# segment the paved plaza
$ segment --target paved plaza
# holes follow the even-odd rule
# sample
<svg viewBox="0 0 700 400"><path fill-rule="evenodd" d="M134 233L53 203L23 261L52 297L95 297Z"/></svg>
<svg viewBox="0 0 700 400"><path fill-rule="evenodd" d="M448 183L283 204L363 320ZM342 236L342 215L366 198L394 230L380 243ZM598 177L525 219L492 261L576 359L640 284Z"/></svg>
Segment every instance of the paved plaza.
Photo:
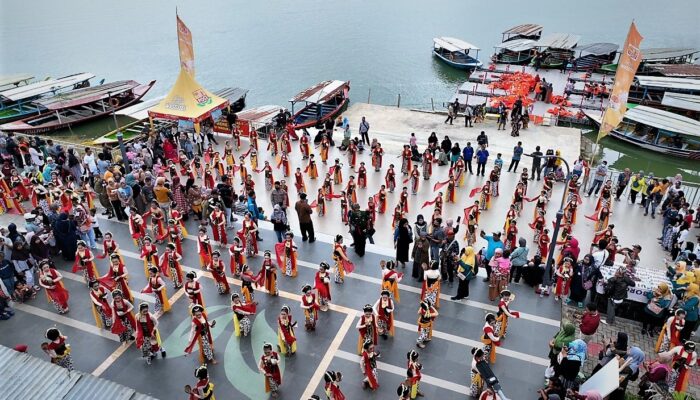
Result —
<svg viewBox="0 0 700 400"><path fill-rule="evenodd" d="M332 307L322 314L315 333L303 330L303 313L299 306L301 286L312 283L319 262L331 260L333 234L344 234L349 245L349 234L341 222L339 201L329 202L326 217L313 216L319 240L312 244L302 242L294 209L289 209L289 220L298 246L299 274L295 279L277 274L280 293L277 298L257 290L258 314L254 317L251 337L234 337L229 295L219 295L209 274L199 274L209 318L219 322L213 330L215 350L219 364L209 369L218 399L267 398L257 364L264 342L277 343L277 316L282 305L290 305L297 327L298 354L283 361L282 399L306 399L314 393L323 397L323 373L328 369L343 372L342 388L348 399L395 399L395 389L406 377L406 352L416 348L417 329L416 322L421 287L407 274L400 286L401 299L395 311L396 337L380 341L379 388L376 392L362 391L357 342L357 317L363 305L377 301L381 283L380 260L392 259L391 212L378 215L376 245L368 245L366 255L360 259L349 246L349 256L357 268L342 285L332 284ZM147 366L133 344L121 346L116 335L96 328L85 283L81 276L71 273L71 264L56 260L70 294L70 313L58 316L41 292L35 301L17 305L17 316L0 324L0 344L11 347L26 342L30 353L45 358L39 346L47 328L56 325L69 339L76 368L162 399L184 398L183 385L194 383L193 370L198 366L197 353L185 357L190 324L186 295L167 286L173 309L158 319L167 357ZM478 279L471 282L471 298L466 301L450 301L457 288L444 283L433 340L420 353L423 366L422 390L428 399L464 399L468 392L471 347L479 346L485 314L496 310L496 303L488 301L487 284ZM542 386L549 340L558 330L562 314L559 302L536 296L528 286L515 284L510 287L517 297L510 308L521 312L521 318L510 322L509 333L498 351L498 359L492 370L502 382L505 394L512 399L536 398L536 390ZM660 219L642 218L641 208L620 202L614 205L612 220L622 245L642 244L642 266L659 268L663 253L655 240L661 229ZM446 134L462 145L475 140L479 130L486 130L495 150L502 152L507 170L514 139L508 133L496 131L493 123L468 129L455 126L443 129L440 115L422 114L434 119L434 127L414 128L421 144L434 129L440 139ZM100 230L114 234L130 274L129 284L138 302L153 302L152 296L138 293L146 284L143 266L125 223L99 218ZM520 133L526 153L539 143L544 149L561 147L567 160L575 159L580 141L579 131L540 127ZM519 173L501 173L501 195L493 199L492 208L481 215L481 227L488 232L501 229ZM421 181L420 194L408 197L411 224L421 212L428 220L433 207L420 208L425 201L434 199L433 183L446 180L448 167L434 167L434 176L429 182ZM593 214L596 198L583 198L574 232L585 254L592 235L594 223L583 216ZM459 188L456 204L445 204L443 216L455 219L473 202L468 192L486 179L467 174L465 187ZM191 218L186 225L190 235L183 243L185 270L200 270L196 239L197 223ZM368 149L357 158L368 165L368 188L357 190L360 203L376 193L386 171L373 172ZM247 261L256 273L260 266L264 249L272 250L276 239L269 223L262 222L260 255ZM392 162L400 169L394 146L408 140L408 134L398 137L376 133L389 152L384 158L385 169ZM518 226L532 249L532 231L526 226L532 219L533 203L526 203ZM260 173L254 176L259 203L269 216L272 208ZM554 218L561 196L562 184L557 184L547 214L548 221ZM350 174L346 155L333 147L330 159L341 158L345 180ZM303 165L295 141L291 159L292 170ZM260 140L259 164L266 160L277 165L264 150L267 143ZM350 108L353 132L359 122L355 116L372 110ZM292 205L298 199L292 176L287 178ZM316 193L320 183L304 177L309 193ZM527 196L538 194L542 182L531 181ZM15 215L0 216L1 226L13 221L21 223ZM388 195L389 211L397 204L399 192ZM107 260L96 260L100 275L107 271ZM233 290L240 292L240 282L229 277ZM531 161L524 157L519 167L530 167ZM317 160L321 176L329 169ZM492 168L495 151L491 153L487 173ZM274 169L275 179L281 179L281 170ZM335 132L336 144L341 140L342 132ZM465 225L457 236L462 240ZM228 264L228 251L222 251ZM249 147L245 141L241 154ZM478 249L486 242L478 241Z"/></svg>

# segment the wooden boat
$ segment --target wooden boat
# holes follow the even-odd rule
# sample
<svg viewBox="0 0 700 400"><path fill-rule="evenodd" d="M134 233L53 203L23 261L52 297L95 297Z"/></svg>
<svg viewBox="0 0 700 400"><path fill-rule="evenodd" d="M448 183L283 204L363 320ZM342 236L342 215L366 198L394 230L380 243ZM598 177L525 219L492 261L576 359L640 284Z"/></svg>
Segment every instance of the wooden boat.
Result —
<svg viewBox="0 0 700 400"><path fill-rule="evenodd" d="M633 83L629 91L627 102L635 104L639 104L658 107L660 106L665 94L669 92L676 93L682 93L692 95L700 95L700 79L650 76L644 75L639 75L634 78Z"/></svg>
<svg viewBox="0 0 700 400"><path fill-rule="evenodd" d="M537 41L533 46L537 49L538 53L533 58L530 64L532 66L542 68L562 68L574 55L574 49L577 45L580 39L579 35L566 34L562 33L554 33L546 36Z"/></svg>
<svg viewBox="0 0 700 400"><path fill-rule="evenodd" d="M516 65L527 64L532 60L533 54L532 50L536 41L531 39L519 38L521 39L514 39L506 41L496 46L494 55L492 57L492 61L495 63L512 64Z"/></svg>
<svg viewBox="0 0 700 400"><path fill-rule="evenodd" d="M637 75L641 75L654 72L655 65L660 64L693 64L697 59L695 56L700 50L692 48L649 48L645 49L641 49L642 59L638 68ZM616 62L602 66L601 71L615 73L617 68Z"/></svg>
<svg viewBox="0 0 700 400"><path fill-rule="evenodd" d="M541 25L535 24L520 24L502 32L502 42L506 42L508 41L522 39L539 40L542 34L543 28Z"/></svg>
<svg viewBox="0 0 700 400"><path fill-rule="evenodd" d="M134 81L121 81L77 90L49 98L35 101L46 110L38 115L6 124L0 125L0 130L34 134L43 133L75 125L107 115L117 110L122 109L138 102L151 88L155 83L155 81L142 85Z"/></svg>
<svg viewBox="0 0 700 400"><path fill-rule="evenodd" d="M143 135L148 134L152 129L156 131L174 126L177 122L172 120L154 119L152 127L148 116L148 110L158 104L165 97L160 97L144 101L118 111L114 114L121 117L125 117L131 120L127 124L107 133L100 137L84 144L99 145L104 143L113 144L118 142L117 136L118 132L122 132L122 138L124 142L128 142ZM245 107L245 101L248 89L234 88L225 88L212 92L216 95L225 98L229 101L232 112L239 111ZM227 114L222 112L221 117L215 122L214 131L222 133L229 133L227 121ZM223 128L219 127L221 123L227 125Z"/></svg>
<svg viewBox="0 0 700 400"><path fill-rule="evenodd" d="M576 57L572 63L571 68L578 71L592 71L600 69L603 65L607 65L615 60L619 46L613 43L590 43L592 44L583 45L576 48Z"/></svg>
<svg viewBox="0 0 700 400"><path fill-rule="evenodd" d="M301 92L291 99L292 124L295 129L301 129L319 125L327 120L335 117L346 108L349 101L348 93L350 89L349 81L331 80L327 80L319 83ZM304 103L303 107L295 113L294 108L299 103Z"/></svg>
<svg viewBox="0 0 700 400"><path fill-rule="evenodd" d="M464 70L473 70L482 66L482 62L478 60L478 56L479 48L467 42L451 37L440 37L433 39L433 54L444 62L453 67Z"/></svg>
<svg viewBox="0 0 700 400"><path fill-rule="evenodd" d="M646 106L640 105L627 110L621 123L610 132L609 136L619 139L645 149L676 157L680 157L700 160L700 122L674 113ZM599 126L602 118L588 111L583 112Z"/></svg>
<svg viewBox="0 0 700 400"><path fill-rule="evenodd" d="M0 92L10 89L15 88L26 85L28 85L31 80L34 79L34 76L30 74L20 73L21 74L0 75Z"/></svg>
<svg viewBox="0 0 700 400"><path fill-rule="evenodd" d="M0 124L23 118L46 111L46 108L40 103L37 100L69 90L81 88L89 86L89 80L95 77L90 73L79 73L56 79L47 79L43 81L21 85L0 92Z"/></svg>

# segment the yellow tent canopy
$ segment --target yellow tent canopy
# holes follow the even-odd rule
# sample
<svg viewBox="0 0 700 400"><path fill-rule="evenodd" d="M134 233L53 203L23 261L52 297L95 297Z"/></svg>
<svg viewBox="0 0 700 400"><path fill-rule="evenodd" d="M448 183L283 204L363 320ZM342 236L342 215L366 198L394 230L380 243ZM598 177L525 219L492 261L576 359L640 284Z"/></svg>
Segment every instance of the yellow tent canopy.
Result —
<svg viewBox="0 0 700 400"><path fill-rule="evenodd" d="M148 111L150 119L186 120L195 123L195 128L202 121L210 117L212 112L226 108L229 104L228 100L215 95L204 88L188 73L182 68L173 87L166 97Z"/></svg>

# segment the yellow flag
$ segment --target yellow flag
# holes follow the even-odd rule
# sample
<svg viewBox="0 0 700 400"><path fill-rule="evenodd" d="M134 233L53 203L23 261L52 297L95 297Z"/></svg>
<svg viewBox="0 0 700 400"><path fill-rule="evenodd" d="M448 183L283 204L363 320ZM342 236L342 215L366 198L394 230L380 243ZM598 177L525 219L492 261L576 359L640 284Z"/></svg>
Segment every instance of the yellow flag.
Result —
<svg viewBox="0 0 700 400"><path fill-rule="evenodd" d="M608 106L603 116L601 125L597 140L598 141L605 136L621 122L627 109L626 105L630 87L642 58L642 54L640 50L640 44L643 38L637 30L636 26L633 21L631 25L619 59L613 87L611 92Z"/></svg>
<svg viewBox="0 0 700 400"><path fill-rule="evenodd" d="M177 24L178 42L179 51L181 67L189 73L194 78L195 74L194 61L194 52L191 32L181 19L176 15Z"/></svg>

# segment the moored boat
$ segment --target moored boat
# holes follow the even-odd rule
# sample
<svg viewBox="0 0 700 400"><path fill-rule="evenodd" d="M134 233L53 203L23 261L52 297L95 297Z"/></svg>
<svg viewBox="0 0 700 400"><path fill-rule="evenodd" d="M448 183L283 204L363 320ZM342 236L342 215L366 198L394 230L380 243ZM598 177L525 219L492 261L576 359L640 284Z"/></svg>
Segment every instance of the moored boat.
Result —
<svg viewBox="0 0 700 400"><path fill-rule="evenodd" d="M600 69L604 65L611 63L615 60L619 45L612 43L593 43L585 45L579 46L575 49L575 58L571 66L572 69L579 71L592 71Z"/></svg>
<svg viewBox="0 0 700 400"><path fill-rule="evenodd" d="M276 105L265 105L247 109L236 114L237 118L236 124L242 136L249 136L251 131L256 130L260 138L266 138L274 127L276 123L277 117L284 108Z"/></svg>
<svg viewBox="0 0 700 400"><path fill-rule="evenodd" d="M640 105L627 110L621 123L611 131L609 135L615 138L635 145L639 147L660 153L682 158L700 159L700 122L674 113L650 107ZM601 118L591 112L583 111L587 116L599 126L601 122Z"/></svg>
<svg viewBox="0 0 700 400"><path fill-rule="evenodd" d="M629 91L627 102L635 104L639 104L657 107L661 105L664 95L669 92L674 93L682 93L692 95L700 95L700 79L651 76L639 75L634 78L633 83Z"/></svg>
<svg viewBox="0 0 700 400"><path fill-rule="evenodd" d="M502 42L521 39L539 40L542 34L543 28L540 24L520 24L502 32Z"/></svg>
<svg viewBox="0 0 700 400"><path fill-rule="evenodd" d="M563 68L574 55L574 49L577 45L580 39L579 35L560 33L553 33L542 38L533 45L538 51L533 58L531 65L537 68Z"/></svg>
<svg viewBox="0 0 700 400"><path fill-rule="evenodd" d="M495 52L491 59L495 63L510 64L519 65L528 63L532 60L533 54L532 50L536 41L531 39L520 38L522 39L515 39L507 41L495 46Z"/></svg>
<svg viewBox="0 0 700 400"><path fill-rule="evenodd" d="M290 101L292 105L292 124L294 129L301 129L315 126L333 118L345 109L349 101L348 95L350 88L349 81L333 80L328 80L319 83L299 93L294 97ZM294 107L300 103L304 104L302 108L295 112Z"/></svg>
<svg viewBox="0 0 700 400"><path fill-rule="evenodd" d="M48 79L41 81L17 86L0 92L0 124L23 118L46 111L46 107L36 101L68 90L83 88L89 86L89 80L94 78L94 74L88 73L78 73L55 79Z"/></svg>
<svg viewBox="0 0 700 400"><path fill-rule="evenodd" d="M651 73L655 72L655 66L659 64L692 64L697 60L696 55L700 50L693 48L648 48L640 50L642 54L642 59L637 71L637 75ZM617 68L617 63L613 63L603 65L601 70L605 72L615 72Z"/></svg>
<svg viewBox="0 0 700 400"><path fill-rule="evenodd" d="M450 37L439 37L433 39L433 54L444 62L453 67L465 70L473 70L482 66L482 62L478 60L478 55L480 48L462 40Z"/></svg>
<svg viewBox="0 0 700 400"><path fill-rule="evenodd" d="M32 79L34 79L34 75L23 73L18 74L0 75L0 93L6 90L22 86L29 84Z"/></svg>
<svg viewBox="0 0 700 400"><path fill-rule="evenodd" d="M45 110L38 115L30 117L17 121L0 125L0 130L33 134L44 133L78 124L107 115L136 103L148 92L155 83L155 80L143 85L133 81L120 81L107 84L75 90L50 98L37 100L34 102Z"/></svg>

